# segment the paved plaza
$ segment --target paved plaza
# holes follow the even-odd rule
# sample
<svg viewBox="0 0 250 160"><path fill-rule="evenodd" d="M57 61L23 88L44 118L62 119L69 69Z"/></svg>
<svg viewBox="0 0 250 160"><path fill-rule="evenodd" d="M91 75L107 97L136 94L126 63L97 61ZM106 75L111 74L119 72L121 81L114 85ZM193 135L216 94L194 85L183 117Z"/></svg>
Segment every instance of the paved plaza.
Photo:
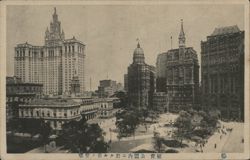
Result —
<svg viewBox="0 0 250 160"><path fill-rule="evenodd" d="M128 137L124 137L119 140L117 137L117 129L115 124L116 120L115 117L104 119L97 118L88 121L88 123L98 123L105 133L104 135L105 141L110 142L110 148L108 152L119 153L134 152L142 149L149 150L153 150L153 143L154 132L159 132L160 136L166 139L172 139L171 135L172 133L172 127L166 125L173 123L178 116L178 114L165 113L160 115L156 123L148 124L146 131L144 124L137 128L135 136ZM194 141L188 141L184 140L183 143L188 145L187 147L179 148L173 148L183 153L197 152L212 153L239 153L244 151L244 143L242 143L243 137L243 133L244 124L236 122L221 122L221 128L217 131L210 137L207 139L207 143L204 144L204 147L196 146ZM29 153L40 153L44 152L44 147L42 146L29 151ZM58 148L50 152L59 153L64 153L68 150L63 150L62 147L58 147ZM232 129L232 131L228 131L228 129Z"/></svg>

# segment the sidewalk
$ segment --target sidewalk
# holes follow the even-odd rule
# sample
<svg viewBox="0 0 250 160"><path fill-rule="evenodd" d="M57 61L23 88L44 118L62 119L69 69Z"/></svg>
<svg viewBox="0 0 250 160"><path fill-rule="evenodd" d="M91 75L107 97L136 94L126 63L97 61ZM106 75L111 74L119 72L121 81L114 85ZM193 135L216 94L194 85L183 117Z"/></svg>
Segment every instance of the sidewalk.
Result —
<svg viewBox="0 0 250 160"><path fill-rule="evenodd" d="M233 153L238 152L243 152L244 145L241 142L241 140L243 136L243 131L242 133L243 128L243 124L235 122L230 122L228 123L222 122L222 126L223 124L225 127L224 132L226 129L227 128L233 128L232 132L228 131L227 130L226 135L221 133L216 132L216 133L209 138L203 149L203 151L209 153L213 152L214 153L229 152ZM220 140L220 136L222 135L222 137ZM216 143L216 147L215 149L215 145Z"/></svg>

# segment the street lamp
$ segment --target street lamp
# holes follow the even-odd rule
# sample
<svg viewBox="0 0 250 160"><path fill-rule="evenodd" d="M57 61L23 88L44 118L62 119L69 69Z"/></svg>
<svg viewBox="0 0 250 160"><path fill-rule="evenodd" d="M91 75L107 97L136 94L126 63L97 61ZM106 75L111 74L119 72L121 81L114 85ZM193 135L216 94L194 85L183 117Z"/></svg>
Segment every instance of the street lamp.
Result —
<svg viewBox="0 0 250 160"><path fill-rule="evenodd" d="M109 128L110 134L110 143L112 141L112 137L111 128Z"/></svg>

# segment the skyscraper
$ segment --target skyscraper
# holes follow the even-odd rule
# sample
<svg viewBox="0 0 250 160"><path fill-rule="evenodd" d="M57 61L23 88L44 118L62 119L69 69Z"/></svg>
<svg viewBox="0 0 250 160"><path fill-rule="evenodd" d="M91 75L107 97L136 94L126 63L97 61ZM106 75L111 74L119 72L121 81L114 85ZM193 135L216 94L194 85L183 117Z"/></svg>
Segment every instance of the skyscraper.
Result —
<svg viewBox="0 0 250 160"><path fill-rule="evenodd" d="M169 52L165 52L163 53L162 53L157 56L156 67L156 91L159 92L166 92L166 83L167 75L166 77L167 73L167 53Z"/></svg>
<svg viewBox="0 0 250 160"><path fill-rule="evenodd" d="M128 72L127 76L128 80L128 95L130 104L135 107L142 108L148 107L152 107L153 99L153 94L155 90L155 67L149 65L145 63L144 52L139 43L138 42L137 47L134 51L133 56L133 60L132 64L128 67Z"/></svg>
<svg viewBox="0 0 250 160"><path fill-rule="evenodd" d="M128 89L128 75L126 74L124 74L124 89L127 93Z"/></svg>
<svg viewBox="0 0 250 160"><path fill-rule="evenodd" d="M198 98L199 84L199 68L197 55L195 50L191 47L186 47L185 42L186 40L183 26L183 22L181 19L181 29L179 35L179 48L175 49L172 49L167 52L166 65L166 75L167 79L166 83L169 105L169 111L178 111L181 109L186 109L192 107L196 107Z"/></svg>
<svg viewBox="0 0 250 160"><path fill-rule="evenodd" d="M204 110L210 110L208 111L216 110L220 112L221 118L232 119L244 119L244 53L244 31L240 31L237 25L231 26L216 28L211 35L207 36L207 40L201 42L201 63L202 85L202 96L203 94L202 105Z"/></svg>
<svg viewBox="0 0 250 160"><path fill-rule="evenodd" d="M45 41L44 46L36 46L26 43L22 44L18 44L15 48L15 58L14 75L21 78L22 81L25 82L42 83L44 87L44 94L54 94L52 95L70 94L71 90L72 83L75 83L75 79L79 79L80 89L81 94L85 89L85 70L85 55L84 51L85 49L85 45L74 37L70 39L65 39L65 35L63 30L61 28L61 23L58 19L56 8L54 8L54 13L52 17L52 21L50 24L50 28L47 28L45 32Z"/></svg>

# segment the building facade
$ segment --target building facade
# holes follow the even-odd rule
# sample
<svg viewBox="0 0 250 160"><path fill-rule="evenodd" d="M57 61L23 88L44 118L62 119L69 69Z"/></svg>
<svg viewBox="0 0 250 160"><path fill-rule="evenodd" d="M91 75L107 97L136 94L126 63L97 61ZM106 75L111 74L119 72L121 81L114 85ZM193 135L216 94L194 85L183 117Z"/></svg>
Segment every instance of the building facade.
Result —
<svg viewBox="0 0 250 160"><path fill-rule="evenodd" d="M221 118L232 119L244 119L244 31L240 31L239 26L227 26L229 27L216 28L211 35L207 36L207 40L201 42L201 57L202 91L203 98L202 101L202 106L204 110L217 110L220 112Z"/></svg>
<svg viewBox="0 0 250 160"><path fill-rule="evenodd" d="M164 113L162 112L167 112L168 110L168 97L166 93L167 92L155 92L153 96L153 104L154 110L158 111Z"/></svg>
<svg viewBox="0 0 250 160"><path fill-rule="evenodd" d="M167 79L166 84L167 92L169 99L169 111L178 111L183 109L187 109L191 107L197 107L198 105L199 79L199 69L198 58L195 50L191 47L186 47L185 43L186 39L183 27L183 21L181 21L181 30L179 36L179 49L172 49L167 52L166 69L166 75Z"/></svg>
<svg viewBox="0 0 250 160"><path fill-rule="evenodd" d="M100 105L100 110L99 108L100 112L99 117L102 118L109 118L114 116L115 112L114 113L113 102L114 104L113 99L105 99L99 102L102 103L98 105Z"/></svg>
<svg viewBox="0 0 250 160"><path fill-rule="evenodd" d="M90 120L98 117L102 118L106 118L110 117L114 115L113 103L116 103L117 99L110 99L106 98L102 99L98 98L97 99L87 98L72 97L70 98L62 98L64 99L59 98L37 99L28 103L19 105L18 110L19 118L23 118L30 119L32 118L37 119L41 118L48 122L54 131L55 130L59 131L62 129L62 125L70 121L78 121L84 116L86 120Z"/></svg>
<svg viewBox="0 0 250 160"><path fill-rule="evenodd" d="M133 58L133 62L128 68L127 79L128 77L128 96L130 104L135 107L141 108L152 107L153 94L155 90L155 67L149 65L145 63L144 52L139 43L138 43L137 47L134 51Z"/></svg>
<svg viewBox="0 0 250 160"><path fill-rule="evenodd" d="M128 91L128 75L126 74L124 74L124 89L127 93Z"/></svg>
<svg viewBox="0 0 250 160"><path fill-rule="evenodd" d="M71 100L55 99L38 99L35 101L31 102L27 104L23 104L19 106L19 118L34 119L39 119L41 118L45 120L45 122L48 122L53 130L61 130L63 124L72 120L80 120L81 118L81 109L80 111L81 104L75 102Z"/></svg>
<svg viewBox="0 0 250 160"><path fill-rule="evenodd" d="M101 80L99 85L98 88L98 92L97 90L99 97L109 97L115 94L116 91L118 91L122 90L122 87L120 83L116 83L116 81L112 80Z"/></svg>
<svg viewBox="0 0 250 160"><path fill-rule="evenodd" d="M43 84L44 88L44 94L51 95L71 94L71 84L75 71L79 80L81 94L85 89L85 51L85 45L74 37L70 39L65 39L65 34L61 27L61 23L58 19L56 8L54 10L53 19L50 24L50 28L46 28L44 40L45 38L44 46L35 46L28 43L19 44L15 47L14 68L14 72L15 76L19 77L23 82L38 83Z"/></svg>
<svg viewBox="0 0 250 160"><path fill-rule="evenodd" d="M35 99L40 98L42 95L43 90L43 86L42 84L30 83L23 83L20 78L14 77L7 77L6 80L6 116L7 124L11 118L18 118L18 108L20 104L26 104L34 100Z"/></svg>
<svg viewBox="0 0 250 160"><path fill-rule="evenodd" d="M162 53L157 56L156 67L156 91L159 92L166 92L166 87L167 89L166 85L167 77L167 52L163 52L165 53Z"/></svg>

